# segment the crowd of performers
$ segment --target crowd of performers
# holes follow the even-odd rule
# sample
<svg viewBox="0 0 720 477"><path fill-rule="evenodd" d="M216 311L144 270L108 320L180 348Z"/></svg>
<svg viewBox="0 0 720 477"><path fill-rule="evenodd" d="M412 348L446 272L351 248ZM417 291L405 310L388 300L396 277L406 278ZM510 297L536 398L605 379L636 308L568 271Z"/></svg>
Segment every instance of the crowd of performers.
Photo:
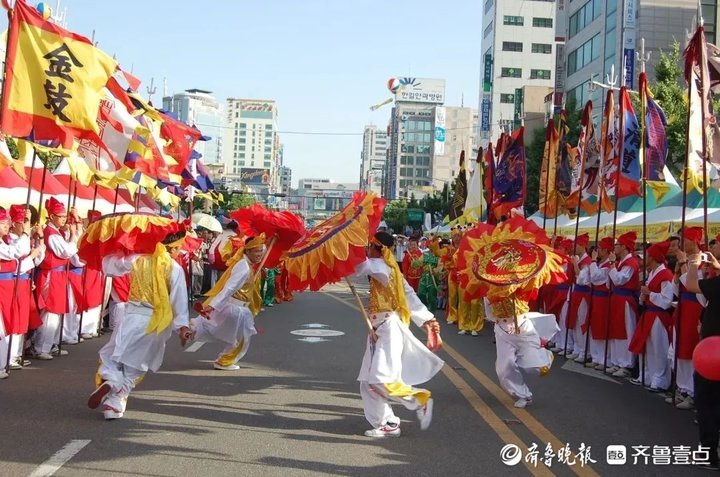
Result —
<svg viewBox="0 0 720 477"><path fill-rule="evenodd" d="M715 277L720 269L720 237L709 242L709 250L704 250L705 239L702 227L687 227L682 233L683 250L680 250L681 236L673 236L662 242L642 247L635 232L624 233L615 240L603 236L595 246L590 246L589 234L580 234L576 240L559 237L554 240L554 249L571 258L566 267L567 280L563 283L545 286L540 290L538 298L529 304L529 309L554 315L560 331L546 343L551 351L583 366L621 378L628 378L634 385L643 385L651 392L670 392L672 373L676 375L676 394L666 396L666 402L680 409L694 409L692 353L699 340L700 317L707 302L702 294L687 291L688 257L703 253L703 266L697 271L698 279ZM459 334L479 335L489 314L480 300L465 300L459 287L456 267L458 247L464 233L473 228L459 226L452 229L450 239L415 237L401 241L397 258L408 281L428 308L432 310L446 303L446 322L457 324Z"/></svg>

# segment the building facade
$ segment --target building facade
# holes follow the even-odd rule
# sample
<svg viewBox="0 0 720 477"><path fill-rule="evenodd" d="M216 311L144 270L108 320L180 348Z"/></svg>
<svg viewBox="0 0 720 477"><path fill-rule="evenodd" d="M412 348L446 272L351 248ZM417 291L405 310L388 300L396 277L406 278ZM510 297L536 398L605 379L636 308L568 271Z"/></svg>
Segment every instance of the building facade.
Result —
<svg viewBox="0 0 720 477"><path fill-rule="evenodd" d="M221 104L212 96L210 91L195 89L190 89L181 93L163 97L163 109L177 115L178 119L187 124L196 126L206 136L210 137L210 141L198 141L195 146L195 150L202 155L202 161L206 164L218 164L222 163L223 138L225 133L225 120Z"/></svg>
<svg viewBox="0 0 720 477"><path fill-rule="evenodd" d="M225 185L228 189L248 188L254 192L275 193L279 192L280 182L280 167L282 163L282 150L277 125L278 113L275 101L267 100L228 98L226 108L226 131L224 143Z"/></svg>
<svg viewBox="0 0 720 477"><path fill-rule="evenodd" d="M432 187L432 162L433 154L443 154L446 132L444 108L445 92L445 81L440 79L412 78L397 78L399 86L395 95L395 104L392 110L388 128L388 141L387 158L383 175L383 196L388 199L409 198L415 189Z"/></svg>
<svg viewBox="0 0 720 477"><path fill-rule="evenodd" d="M483 28L481 48L483 71L480 88L480 100L479 143L495 141L502 131L511 131L522 114L522 95L524 86L552 87L555 83L555 60L557 51L555 28L556 2L551 0L484 0L482 24ZM564 3L569 0L557 0ZM572 3L581 3L576 0Z"/></svg>
<svg viewBox="0 0 720 477"><path fill-rule="evenodd" d="M280 166L280 193L288 195L290 194L292 177L292 169L286 166Z"/></svg>
<svg viewBox="0 0 720 477"><path fill-rule="evenodd" d="M593 101L597 123L604 96L601 88L589 88L591 80L606 83L609 75L614 72L617 86L625 84L631 89L637 89L639 75L641 68L637 56L644 38L645 53L652 52L645 68L652 84L654 77L654 67L660 56L660 50L669 51L673 42L678 41L682 50L685 43L686 32L694 31L698 10L698 0L667 0L660 2L653 0L584 0L564 3L566 50L565 63L566 73L565 88L567 96L566 101L574 101L579 109L589 100ZM702 0L707 40L712 43L716 40L717 0Z"/></svg>
<svg viewBox="0 0 720 477"><path fill-rule="evenodd" d="M379 195L382 195L382 181L386 158L388 142L388 135L386 131L373 126L365 126L363 137L363 148L361 153L360 176L359 182L363 191L372 191Z"/></svg>
<svg viewBox="0 0 720 477"><path fill-rule="evenodd" d="M431 180L427 185L431 190L420 190L424 192L441 191L445 184L451 185L456 176L459 169L459 159L462 151L465 151L467 161L474 161L476 152L473 147L476 143L476 127L478 119L478 112L475 108L459 107L444 107L445 121L445 143L442 151L434 151L432 158ZM414 191L417 198L420 194Z"/></svg>

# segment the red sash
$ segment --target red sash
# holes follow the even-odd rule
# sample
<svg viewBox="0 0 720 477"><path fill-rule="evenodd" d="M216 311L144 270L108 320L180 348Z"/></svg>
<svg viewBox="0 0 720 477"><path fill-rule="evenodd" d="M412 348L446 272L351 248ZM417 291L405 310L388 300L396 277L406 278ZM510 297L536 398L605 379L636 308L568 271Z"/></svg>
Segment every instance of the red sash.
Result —
<svg viewBox="0 0 720 477"><path fill-rule="evenodd" d="M696 295L687 291L681 283L680 288L680 303L673 315L673 327L679 323L679 330L678 334L679 342L676 348L678 355L678 359L688 360L692 359L692 354L699 341L698 325L704 309L697 299ZM672 333L670 333L671 342L673 338Z"/></svg>
<svg viewBox="0 0 720 477"><path fill-rule="evenodd" d="M645 303L645 309L641 317L637 327L629 345L629 350L635 354L640 354L644 351L646 343L656 319L660 319L667 332L672 327L672 322L671 309L664 309L657 306L650 302ZM651 292L656 293L660 293L663 282L672 282L673 278L673 273L665 267L653 277L648 286Z"/></svg>
<svg viewBox="0 0 720 477"><path fill-rule="evenodd" d="M69 312L68 297L68 276L66 268L69 260L56 256L49 244L49 238L54 235L59 236L65 241L65 237L51 225L45 227L44 236L44 240L46 247L46 251L44 259L40 265L37 280L36 292L38 307L41 311L46 311L52 313L61 314Z"/></svg>
<svg viewBox="0 0 720 477"><path fill-rule="evenodd" d="M571 298L568 313L567 328L574 329L577 323L579 308L583 301L589 303L591 288L590 286L582 285L575 284L571 293ZM592 259L587 255L579 262L578 267L582 269L591 265ZM569 267L573 269L572 263Z"/></svg>
<svg viewBox="0 0 720 477"><path fill-rule="evenodd" d="M604 284L602 285L592 285L592 304L590 328L591 330L591 337L596 340L607 340L607 332L608 316L610 312L610 295L608 286ZM611 265L607 261L599 266L602 269L610 269Z"/></svg>

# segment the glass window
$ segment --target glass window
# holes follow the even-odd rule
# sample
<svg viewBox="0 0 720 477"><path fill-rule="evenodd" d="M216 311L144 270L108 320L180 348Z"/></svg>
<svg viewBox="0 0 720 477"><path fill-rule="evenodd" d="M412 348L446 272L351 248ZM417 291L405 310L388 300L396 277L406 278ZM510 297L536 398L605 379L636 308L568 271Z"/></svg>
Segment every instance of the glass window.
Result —
<svg viewBox="0 0 720 477"><path fill-rule="evenodd" d="M522 69L520 68L509 67L507 68L501 68L501 77L521 78L522 76Z"/></svg>
<svg viewBox="0 0 720 477"><path fill-rule="evenodd" d="M264 167L271 167L271 162L269 161L265 161L264 163Z"/></svg>
<svg viewBox="0 0 720 477"><path fill-rule="evenodd" d="M519 26L523 26L524 24L524 17L520 16L513 16L505 15L503 21L504 21L504 25Z"/></svg>
<svg viewBox="0 0 720 477"><path fill-rule="evenodd" d="M431 142L431 134L427 133L424 133L423 136L423 142L427 143Z"/></svg>
<svg viewBox="0 0 720 477"><path fill-rule="evenodd" d="M491 21L485 29L483 34L483 38L485 38L492 32L493 28L493 21Z"/></svg>
<svg viewBox="0 0 720 477"><path fill-rule="evenodd" d="M273 129L271 124L267 124L266 123L265 128L267 131L271 131Z"/></svg>
<svg viewBox="0 0 720 477"><path fill-rule="evenodd" d="M503 103L508 103L513 104L514 102L514 94L501 94L500 97L500 102Z"/></svg>
<svg viewBox="0 0 720 477"><path fill-rule="evenodd" d="M523 43L521 42L503 42L503 51L518 52L522 52L523 50Z"/></svg>
<svg viewBox="0 0 720 477"><path fill-rule="evenodd" d="M551 75L551 74L550 70L549 70L532 69L530 75L530 79L542 79L549 80Z"/></svg>
<svg viewBox="0 0 720 477"><path fill-rule="evenodd" d="M552 54L552 45L550 44L546 44L532 43L532 50L531 48L532 53Z"/></svg>
<svg viewBox="0 0 720 477"><path fill-rule="evenodd" d="M240 138L239 141L240 144L244 144L246 143L246 139L244 138Z"/></svg>
<svg viewBox="0 0 720 477"><path fill-rule="evenodd" d="M416 128L416 121L407 121L408 129L409 130L415 130Z"/></svg>
<svg viewBox="0 0 720 477"><path fill-rule="evenodd" d="M415 152L415 146L413 145L409 145L407 146L406 147L406 152L411 153Z"/></svg>
<svg viewBox="0 0 720 477"><path fill-rule="evenodd" d="M430 146L428 145L418 145L416 151L418 153L429 153L430 151Z"/></svg>
<svg viewBox="0 0 720 477"><path fill-rule="evenodd" d="M533 27L553 28L553 19L551 18L542 18L534 17L533 20Z"/></svg>
<svg viewBox="0 0 720 477"><path fill-rule="evenodd" d="M406 136L406 140L409 142L414 142L415 140L415 133L407 133Z"/></svg>
<svg viewBox="0 0 720 477"><path fill-rule="evenodd" d="M264 160L271 160L271 154L264 154Z"/></svg>
<svg viewBox="0 0 720 477"><path fill-rule="evenodd" d="M247 124L245 123L238 123L238 127L241 129L245 129L247 128Z"/></svg>

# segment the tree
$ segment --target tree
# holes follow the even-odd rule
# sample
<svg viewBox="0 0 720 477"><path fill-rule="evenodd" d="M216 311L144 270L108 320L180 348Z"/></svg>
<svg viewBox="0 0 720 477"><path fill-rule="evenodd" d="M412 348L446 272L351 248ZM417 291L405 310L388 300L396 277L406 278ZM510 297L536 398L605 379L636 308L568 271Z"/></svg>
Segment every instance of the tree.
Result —
<svg viewBox="0 0 720 477"><path fill-rule="evenodd" d="M415 192L411 192L408 207L410 208L414 208L418 207L418 202L414 193Z"/></svg>
<svg viewBox="0 0 720 477"><path fill-rule="evenodd" d="M257 202L254 196L252 195L241 192L235 192L231 193L225 190L221 191L225 200L224 209L229 212L237 209L247 207Z"/></svg>
<svg viewBox="0 0 720 477"><path fill-rule="evenodd" d="M405 200L395 200L397 201L392 201L387 204L384 210L383 218L389 228L398 233L402 233L404 227L408 224L407 207Z"/></svg>

